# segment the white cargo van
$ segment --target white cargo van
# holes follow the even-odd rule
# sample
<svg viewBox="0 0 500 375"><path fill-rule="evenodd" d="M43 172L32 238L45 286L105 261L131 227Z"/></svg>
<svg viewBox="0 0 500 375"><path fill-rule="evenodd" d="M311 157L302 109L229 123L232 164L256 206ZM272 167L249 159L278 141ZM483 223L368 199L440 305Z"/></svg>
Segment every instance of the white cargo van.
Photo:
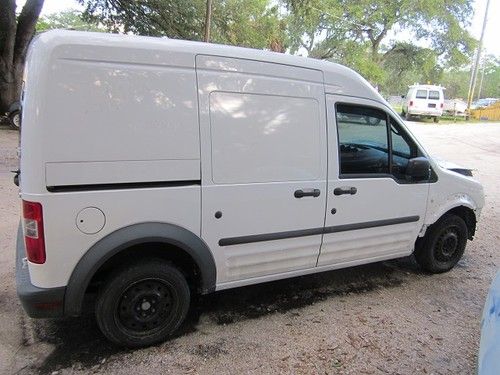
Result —
<svg viewBox="0 0 500 375"><path fill-rule="evenodd" d="M183 323L193 295L412 255L430 273L449 271L462 256L468 239L472 239L483 203L483 189L467 169L451 169L430 157L383 98L359 75L346 67L328 62L242 48L166 39L68 31L49 31L34 39L28 54L22 111L20 187L23 209L17 252L17 290L25 310L33 317L79 316L87 293L98 293L94 311L102 332L111 341L133 347L148 345L168 338Z"/></svg>
<svg viewBox="0 0 500 375"><path fill-rule="evenodd" d="M402 110L402 114L408 121L415 117L433 118L434 122L438 122L443 113L444 101L444 87L433 85L414 85L409 86L409 90L403 102Z"/></svg>

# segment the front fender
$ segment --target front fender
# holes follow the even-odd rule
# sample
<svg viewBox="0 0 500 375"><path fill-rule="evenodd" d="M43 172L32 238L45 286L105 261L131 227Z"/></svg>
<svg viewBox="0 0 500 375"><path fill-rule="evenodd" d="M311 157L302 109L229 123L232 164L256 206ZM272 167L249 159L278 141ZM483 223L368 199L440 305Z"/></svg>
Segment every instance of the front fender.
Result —
<svg viewBox="0 0 500 375"><path fill-rule="evenodd" d="M445 200L440 202L436 202L431 199L426 216L424 223L424 225L428 226L435 223L440 218L447 212L455 208L462 206L468 208L472 210L476 213L476 218L478 218L480 212L478 208L479 207L472 197L467 194L463 193L457 193L448 196Z"/></svg>

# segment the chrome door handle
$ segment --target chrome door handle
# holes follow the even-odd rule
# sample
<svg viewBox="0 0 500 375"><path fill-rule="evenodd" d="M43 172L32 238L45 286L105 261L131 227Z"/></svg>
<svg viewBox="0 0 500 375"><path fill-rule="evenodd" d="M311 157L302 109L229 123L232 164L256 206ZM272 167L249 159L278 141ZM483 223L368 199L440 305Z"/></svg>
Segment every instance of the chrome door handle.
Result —
<svg viewBox="0 0 500 375"><path fill-rule="evenodd" d="M296 190L294 193L295 198L300 198L309 196L316 197L320 196L320 190L318 189L299 189L301 190Z"/></svg>
<svg viewBox="0 0 500 375"><path fill-rule="evenodd" d="M357 188L355 187L344 187L340 188L340 187L334 189L334 195L342 195L346 194L355 195L357 192Z"/></svg>

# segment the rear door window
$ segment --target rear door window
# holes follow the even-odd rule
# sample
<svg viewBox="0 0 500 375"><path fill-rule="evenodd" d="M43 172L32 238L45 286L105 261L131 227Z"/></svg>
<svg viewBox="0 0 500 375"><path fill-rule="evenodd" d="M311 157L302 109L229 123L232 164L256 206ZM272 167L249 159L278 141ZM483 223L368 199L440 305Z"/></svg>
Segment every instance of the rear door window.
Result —
<svg viewBox="0 0 500 375"><path fill-rule="evenodd" d="M419 99L427 99L427 90L417 90L416 94L416 98Z"/></svg>
<svg viewBox="0 0 500 375"><path fill-rule="evenodd" d="M429 99L438 100L440 99L440 92L436 90L430 90L429 93Z"/></svg>

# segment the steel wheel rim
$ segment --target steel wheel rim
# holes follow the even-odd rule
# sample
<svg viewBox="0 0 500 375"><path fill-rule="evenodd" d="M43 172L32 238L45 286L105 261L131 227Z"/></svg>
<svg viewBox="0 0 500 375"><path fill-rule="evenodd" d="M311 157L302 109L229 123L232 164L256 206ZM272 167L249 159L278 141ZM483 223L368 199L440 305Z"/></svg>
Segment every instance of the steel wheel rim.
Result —
<svg viewBox="0 0 500 375"><path fill-rule="evenodd" d="M12 117L12 121L15 126L15 127L19 128L20 124L20 114L16 114Z"/></svg>
<svg viewBox="0 0 500 375"><path fill-rule="evenodd" d="M455 226L451 226L444 229L440 234L435 245L435 253L437 261L447 262L453 259L456 254L458 253L460 241L460 235L459 228Z"/></svg>
<svg viewBox="0 0 500 375"><path fill-rule="evenodd" d="M128 287L121 295L117 305L115 317L118 323L126 330L136 335L140 334L145 335L158 331L165 327L168 323L173 310L173 295L170 286L163 280L155 278L138 280Z"/></svg>

